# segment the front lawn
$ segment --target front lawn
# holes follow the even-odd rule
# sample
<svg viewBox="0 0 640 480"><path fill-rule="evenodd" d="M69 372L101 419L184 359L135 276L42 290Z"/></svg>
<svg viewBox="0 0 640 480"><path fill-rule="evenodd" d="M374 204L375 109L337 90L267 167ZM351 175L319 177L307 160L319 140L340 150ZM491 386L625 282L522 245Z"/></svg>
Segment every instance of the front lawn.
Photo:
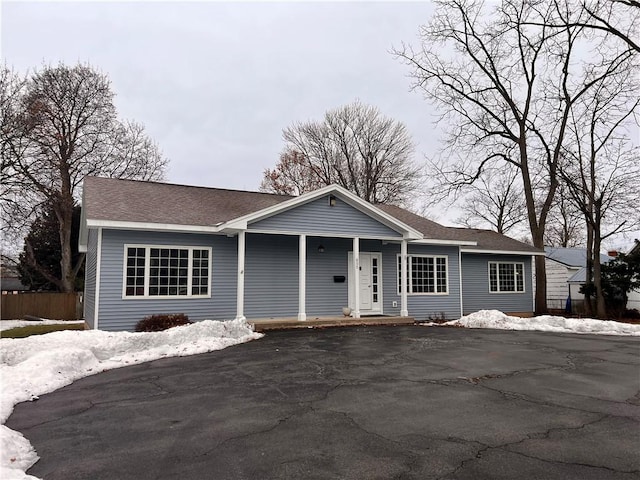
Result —
<svg viewBox="0 0 640 480"><path fill-rule="evenodd" d="M22 338L34 335L39 335L62 330L85 330L85 323L75 323L63 324L44 325L38 324L21 327L12 328L1 332L0 335L3 338Z"/></svg>

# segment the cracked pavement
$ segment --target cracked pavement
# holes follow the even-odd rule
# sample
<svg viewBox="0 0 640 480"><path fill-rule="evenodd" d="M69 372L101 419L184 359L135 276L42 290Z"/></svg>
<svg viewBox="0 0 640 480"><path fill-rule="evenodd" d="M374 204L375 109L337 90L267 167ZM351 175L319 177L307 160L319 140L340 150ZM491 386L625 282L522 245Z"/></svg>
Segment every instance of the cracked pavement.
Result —
<svg viewBox="0 0 640 480"><path fill-rule="evenodd" d="M46 479L369 479L640 479L640 338L404 326L343 328L270 332L260 340L201 355L160 360L105 372L82 380L31 403L18 404L6 425L25 434L42 458L27 473Z"/></svg>

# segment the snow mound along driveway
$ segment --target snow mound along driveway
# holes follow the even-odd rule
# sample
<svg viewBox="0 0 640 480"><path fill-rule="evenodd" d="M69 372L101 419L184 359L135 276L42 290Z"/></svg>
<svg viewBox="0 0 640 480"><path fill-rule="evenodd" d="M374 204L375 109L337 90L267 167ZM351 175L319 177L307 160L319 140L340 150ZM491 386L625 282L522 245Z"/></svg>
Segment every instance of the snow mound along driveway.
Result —
<svg viewBox="0 0 640 480"><path fill-rule="evenodd" d="M63 331L17 339L0 338L0 381L2 385L2 394L0 398L0 469L0 479L31 479L36 478L23 473L39 459L29 441L23 435L4 426L14 407L18 403L37 399L39 395L50 393L81 378L112 369L167 357L184 356L204 353L260 338L264 335L255 332L245 321L236 320L223 322L207 320L175 328L160 332L146 333L87 331Z"/></svg>
<svg viewBox="0 0 640 480"><path fill-rule="evenodd" d="M513 317L496 310L482 310L455 320L443 323L426 323L422 325L431 326L456 326L468 328L481 328L515 330L529 330L570 333L587 334L640 336L640 325L636 325L612 321L583 318L569 318L546 315L529 318Z"/></svg>

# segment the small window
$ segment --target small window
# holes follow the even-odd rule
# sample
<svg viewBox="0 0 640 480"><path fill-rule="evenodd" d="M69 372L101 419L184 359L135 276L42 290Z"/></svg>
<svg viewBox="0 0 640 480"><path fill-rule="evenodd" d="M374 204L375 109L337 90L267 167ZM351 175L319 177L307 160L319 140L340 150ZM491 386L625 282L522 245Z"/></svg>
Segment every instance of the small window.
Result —
<svg viewBox="0 0 640 480"><path fill-rule="evenodd" d="M145 296L145 272L146 256L144 248L129 247L127 250L127 258L125 284L126 285L125 292L126 296Z"/></svg>
<svg viewBox="0 0 640 480"><path fill-rule="evenodd" d="M417 295L422 294L448 294L447 261L447 257L443 256L411 255L407 255L407 283L408 293ZM401 257L399 254L397 263L398 273L397 277L398 281L398 294L401 294Z"/></svg>
<svg viewBox="0 0 640 480"><path fill-rule="evenodd" d="M524 279L524 264L515 262L489 262L489 287L491 293L520 293L525 292Z"/></svg>
<svg viewBox="0 0 640 480"><path fill-rule="evenodd" d="M126 264L124 297L196 297L209 296L210 292L211 248L152 246L126 246Z"/></svg>

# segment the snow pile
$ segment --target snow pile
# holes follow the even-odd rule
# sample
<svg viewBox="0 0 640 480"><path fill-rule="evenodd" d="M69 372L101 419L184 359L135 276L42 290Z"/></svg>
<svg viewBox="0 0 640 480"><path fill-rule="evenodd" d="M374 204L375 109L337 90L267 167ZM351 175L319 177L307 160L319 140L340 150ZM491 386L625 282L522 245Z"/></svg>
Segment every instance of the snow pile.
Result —
<svg viewBox="0 0 640 480"><path fill-rule="evenodd" d="M22 320L4 320L0 321L0 331L2 331L20 327L42 325L70 324L83 324L84 320L77 321L55 320L44 319L36 321Z"/></svg>
<svg viewBox="0 0 640 480"><path fill-rule="evenodd" d="M17 339L0 339L0 382L2 386L0 401L0 479L34 479L23 473L38 460L35 450L23 435L8 428L4 424L17 403L36 399L40 395L52 392L81 378L112 369L167 357L184 356L219 350L237 344L260 338L262 334L257 333L244 321L236 320L223 322L207 320L188 325L177 327L162 332L146 333L87 331L63 331Z"/></svg>
<svg viewBox="0 0 640 480"><path fill-rule="evenodd" d="M569 318L546 315L529 318L513 317L496 310L482 310L455 320L440 324L432 323L424 324L431 326L457 326L469 328L483 328L513 330L530 330L587 334L620 335L640 336L640 325L636 325L618 322L583 318Z"/></svg>

